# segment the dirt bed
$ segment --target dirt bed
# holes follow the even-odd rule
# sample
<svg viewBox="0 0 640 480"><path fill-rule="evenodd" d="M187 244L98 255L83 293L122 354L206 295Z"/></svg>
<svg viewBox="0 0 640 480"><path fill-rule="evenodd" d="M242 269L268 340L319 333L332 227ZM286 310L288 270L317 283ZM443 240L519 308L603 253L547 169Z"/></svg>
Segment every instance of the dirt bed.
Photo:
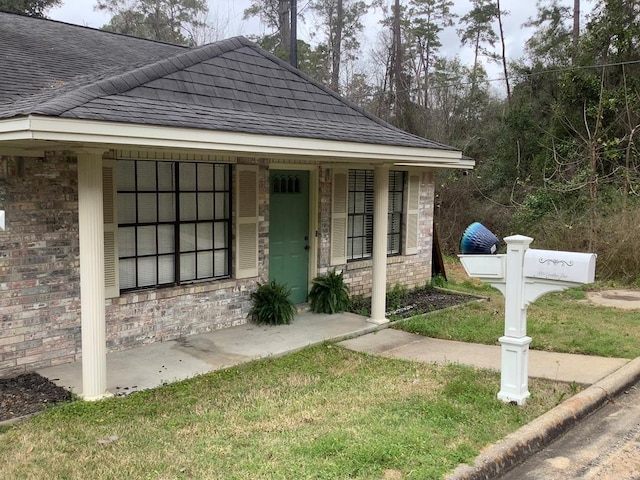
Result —
<svg viewBox="0 0 640 480"><path fill-rule="evenodd" d="M468 302L476 297L459 294L447 293L432 289L421 289L409 292L403 300L398 308L389 312L388 315L395 318L405 318L449 307Z"/></svg>
<svg viewBox="0 0 640 480"><path fill-rule="evenodd" d="M57 386L51 381L44 377L36 373L28 373L13 377L0 379L0 422L6 421L15 418L36 413L47 408L47 406L61 402L66 402L71 401L72 397L70 392L61 387Z"/></svg>

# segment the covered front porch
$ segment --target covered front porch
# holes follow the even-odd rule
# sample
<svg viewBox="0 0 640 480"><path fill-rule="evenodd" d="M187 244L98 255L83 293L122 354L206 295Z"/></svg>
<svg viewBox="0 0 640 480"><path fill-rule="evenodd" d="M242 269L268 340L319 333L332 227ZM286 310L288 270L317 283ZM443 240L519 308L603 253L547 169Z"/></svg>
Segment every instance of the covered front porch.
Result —
<svg viewBox="0 0 640 480"><path fill-rule="evenodd" d="M122 351L111 352L106 355L107 393L117 396L152 388L198 375L261 359L279 356L296 351L311 345L355 337L378 330L387 326L371 324L365 317L350 313L341 313L332 315L304 312L297 315L290 325L267 326L249 323L212 332L184 337L169 341L156 343ZM83 396L82 361L41 369L37 372L76 394Z"/></svg>

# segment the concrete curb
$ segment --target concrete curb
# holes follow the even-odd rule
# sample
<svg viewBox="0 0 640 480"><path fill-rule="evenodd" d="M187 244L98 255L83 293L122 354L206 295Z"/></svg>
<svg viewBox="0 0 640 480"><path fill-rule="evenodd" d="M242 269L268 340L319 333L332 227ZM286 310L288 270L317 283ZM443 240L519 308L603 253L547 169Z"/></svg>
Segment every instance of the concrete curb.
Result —
<svg viewBox="0 0 640 480"><path fill-rule="evenodd" d="M580 420L602 407L608 400L621 392L640 378L640 356L611 374L587 388L495 444L488 447L476 458L473 465L460 465L445 480L489 480L494 479L525 460L551 443L572 427Z"/></svg>

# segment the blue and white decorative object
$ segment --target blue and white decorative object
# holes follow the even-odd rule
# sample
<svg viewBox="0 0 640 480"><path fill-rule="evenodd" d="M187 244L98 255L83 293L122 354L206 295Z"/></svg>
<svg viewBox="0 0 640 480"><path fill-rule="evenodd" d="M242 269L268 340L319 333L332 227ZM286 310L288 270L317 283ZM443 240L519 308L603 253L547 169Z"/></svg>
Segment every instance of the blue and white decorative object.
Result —
<svg viewBox="0 0 640 480"><path fill-rule="evenodd" d="M461 238L460 245L460 250L462 254L496 254L500 242L496 236L479 222L475 222L467 227Z"/></svg>

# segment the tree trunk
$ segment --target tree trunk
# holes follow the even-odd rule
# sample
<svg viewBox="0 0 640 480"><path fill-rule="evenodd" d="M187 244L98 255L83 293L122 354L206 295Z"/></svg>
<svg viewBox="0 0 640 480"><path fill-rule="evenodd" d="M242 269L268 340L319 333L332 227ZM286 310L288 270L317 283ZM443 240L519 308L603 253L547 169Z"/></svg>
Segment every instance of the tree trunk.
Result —
<svg viewBox="0 0 640 480"><path fill-rule="evenodd" d="M400 0L395 0L394 8L393 31L393 48L394 60L392 70L392 78L394 79L395 89L395 115L397 124L401 124L404 113L404 93L402 90L402 61L401 34L400 7Z"/></svg>
<svg viewBox="0 0 640 480"><path fill-rule="evenodd" d="M506 55L505 39L504 34L502 20L502 13L500 7L500 1L498 0L496 1L497 11L497 16L498 20L501 43L502 53L502 62L505 81L507 97L508 103L511 107L511 92L508 74Z"/></svg>
<svg viewBox="0 0 640 480"><path fill-rule="evenodd" d="M280 45L282 52L289 53L290 51L290 34L289 11L289 0L279 0L279 6L278 10L279 18L280 32L279 30L280 41Z"/></svg>
<svg viewBox="0 0 640 480"><path fill-rule="evenodd" d="M336 22L333 30L332 41L332 62L331 81L330 88L336 92L339 92L340 64L341 58L342 34L344 23L343 0L337 0Z"/></svg>
<svg viewBox="0 0 640 480"><path fill-rule="evenodd" d="M574 0L573 15L572 43L572 63L575 64L577 59L578 47L579 38L580 34L580 0Z"/></svg>

